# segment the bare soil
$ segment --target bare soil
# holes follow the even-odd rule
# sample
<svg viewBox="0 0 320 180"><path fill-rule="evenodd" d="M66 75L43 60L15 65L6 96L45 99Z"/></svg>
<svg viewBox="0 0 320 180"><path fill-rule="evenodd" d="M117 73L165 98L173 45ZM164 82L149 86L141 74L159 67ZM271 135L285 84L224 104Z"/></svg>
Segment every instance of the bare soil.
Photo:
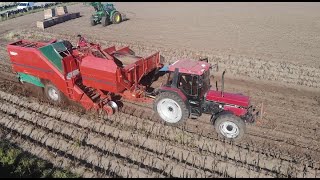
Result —
<svg viewBox="0 0 320 180"><path fill-rule="evenodd" d="M123 3L117 2L115 7L127 14L128 20L119 24L105 27L101 25L91 27L89 20L92 8L80 4L67 7L70 12L79 11L82 17L42 30L36 28L36 21L43 18L43 12L27 15L0 23L0 72L0 126L13 134L6 138L35 154L37 149L59 152L56 156L68 164L72 161L76 162L77 171L90 167L96 171L86 175L100 177L319 177L320 130L320 90L319 32L320 27L319 12L320 3ZM152 109L141 104L133 104L126 102L124 108L116 115L110 117L98 114L84 113L76 108L62 108L51 105L42 100L41 92L33 88L33 93L26 87L14 82L16 76L12 73L5 46L9 40L21 38L37 40L55 38L69 39L74 44L78 33L92 40L99 42L103 45L130 45L137 55L146 56L159 50L168 63L184 57L195 59L200 56L208 56L211 63L219 63L219 73L213 71L216 79L212 80L212 84L219 79L221 70L227 69L227 76L225 86L226 91L243 93L250 96L254 105L263 103L265 111L262 121L255 125L248 126L247 138L240 142L230 143L218 138L207 116L194 120L188 120L185 127L171 127L162 125L154 118Z"/></svg>

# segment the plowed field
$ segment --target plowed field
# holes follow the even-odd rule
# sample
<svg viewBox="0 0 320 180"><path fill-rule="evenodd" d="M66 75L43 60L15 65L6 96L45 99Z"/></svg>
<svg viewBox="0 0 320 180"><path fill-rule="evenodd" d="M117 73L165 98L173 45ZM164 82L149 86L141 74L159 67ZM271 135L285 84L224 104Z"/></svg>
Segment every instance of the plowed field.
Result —
<svg viewBox="0 0 320 180"><path fill-rule="evenodd" d="M320 129L320 83L319 38L320 20L319 3L115 3L116 7L126 13L129 20L116 25L91 27L89 21L92 9L81 4L68 7L69 12L80 11L82 17L42 30L36 28L36 21L42 19L43 13L30 14L0 23L0 126L2 137L19 146L23 149L50 162L58 167L67 168L85 177L320 177ZM139 55L144 56L159 50L167 62L173 62L180 58L187 57L193 59L205 55L212 64L219 63L219 72L212 72L218 80L223 69L227 70L225 85L226 91L243 93L250 96L254 105L263 103L265 111L261 123L248 126L246 138L239 142L227 142L217 137L207 115L195 120L189 119L184 127L166 126L155 120L152 109L142 104L133 104L126 102L120 112L112 116L84 112L76 106L62 107L53 106L43 100L43 96L40 90L17 82L15 76L12 72L5 45L14 39L22 38L36 40L41 40L53 38L69 40L75 44L77 34L81 34L87 38L100 43L104 46L111 45L121 46L128 45Z"/></svg>

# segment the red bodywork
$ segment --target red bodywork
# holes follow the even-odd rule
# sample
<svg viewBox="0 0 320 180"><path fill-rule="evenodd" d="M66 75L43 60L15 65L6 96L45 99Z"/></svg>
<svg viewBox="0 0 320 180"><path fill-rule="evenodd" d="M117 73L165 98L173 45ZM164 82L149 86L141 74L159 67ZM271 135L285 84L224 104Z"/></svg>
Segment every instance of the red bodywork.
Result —
<svg viewBox="0 0 320 180"><path fill-rule="evenodd" d="M145 87L140 84L140 80L150 72L163 66L160 61L160 54L158 52L146 58L131 55L132 51L128 46L117 50L114 46L101 50L100 45L88 43L82 41L81 47L64 52L62 62L63 70L61 71L50 62L39 49L40 48L56 42L55 39L48 43L42 42L33 42L21 40L10 44L7 47L14 72L20 72L38 77L43 81L48 80L57 87L61 92L74 101L79 101L86 109L95 108L102 108L110 99L110 93L121 95L130 99L139 98L145 101L143 92ZM95 94L89 95L90 88L95 90L96 95L100 97L100 101L94 100Z"/></svg>
<svg viewBox="0 0 320 180"><path fill-rule="evenodd" d="M206 97L205 97L207 101L212 101L224 104L224 110L231 111L235 114L239 116L245 115L247 111L246 108L248 108L250 104L250 100L248 96L244 96L244 95L230 93L224 92L222 97L221 91L209 90L207 93ZM239 107L234 107L237 106Z"/></svg>
<svg viewBox="0 0 320 180"><path fill-rule="evenodd" d="M250 97L239 94L236 94L224 92L222 97L221 91L209 90L207 93L206 100L219 102L231 105L235 105L243 107L248 107L249 105L249 98Z"/></svg>

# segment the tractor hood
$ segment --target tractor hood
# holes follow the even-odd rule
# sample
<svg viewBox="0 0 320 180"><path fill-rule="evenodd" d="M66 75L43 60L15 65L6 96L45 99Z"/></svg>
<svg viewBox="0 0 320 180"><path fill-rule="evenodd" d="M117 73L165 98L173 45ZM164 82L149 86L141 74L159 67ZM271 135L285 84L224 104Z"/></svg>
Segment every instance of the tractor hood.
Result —
<svg viewBox="0 0 320 180"><path fill-rule="evenodd" d="M240 94L236 94L224 92L223 97L221 95L221 91L209 90L207 93L206 97L205 97L207 101L213 101L217 102L222 103L233 105L242 106L240 107L245 107L245 108L249 106L250 102L250 100L248 96L245 96Z"/></svg>

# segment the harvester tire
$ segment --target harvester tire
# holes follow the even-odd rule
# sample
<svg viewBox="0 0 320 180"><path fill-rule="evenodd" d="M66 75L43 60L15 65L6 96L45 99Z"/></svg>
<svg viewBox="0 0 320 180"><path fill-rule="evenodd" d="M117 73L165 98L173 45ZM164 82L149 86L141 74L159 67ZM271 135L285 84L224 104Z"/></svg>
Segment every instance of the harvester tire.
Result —
<svg viewBox="0 0 320 180"><path fill-rule="evenodd" d="M44 88L45 94L47 98L51 103L56 104L56 105L61 104L65 102L65 98L62 92L52 84L50 83L46 83Z"/></svg>
<svg viewBox="0 0 320 180"><path fill-rule="evenodd" d="M186 105L178 95L174 93L168 92L164 92L160 94L159 94L155 100L154 107L154 109L158 119L159 119L166 125L174 126L178 126L184 124L186 120L187 120L189 116L189 112Z"/></svg>
<svg viewBox="0 0 320 180"><path fill-rule="evenodd" d="M217 118L214 123L215 129L219 136L225 138L229 140L237 141L241 139L244 135L246 131L246 126L244 121L239 117L231 113L225 113L223 114L222 114L218 117Z"/></svg>
<svg viewBox="0 0 320 180"><path fill-rule="evenodd" d="M93 16L91 16L90 20L91 26L95 26L96 24L96 22Z"/></svg>
<svg viewBox="0 0 320 180"><path fill-rule="evenodd" d="M104 16L103 18L102 16L101 22L103 27L104 27L110 24L109 17Z"/></svg>
<svg viewBox="0 0 320 180"><path fill-rule="evenodd" d="M121 14L117 11L115 12L114 13L112 17L112 23L115 24L119 24L122 20Z"/></svg>

